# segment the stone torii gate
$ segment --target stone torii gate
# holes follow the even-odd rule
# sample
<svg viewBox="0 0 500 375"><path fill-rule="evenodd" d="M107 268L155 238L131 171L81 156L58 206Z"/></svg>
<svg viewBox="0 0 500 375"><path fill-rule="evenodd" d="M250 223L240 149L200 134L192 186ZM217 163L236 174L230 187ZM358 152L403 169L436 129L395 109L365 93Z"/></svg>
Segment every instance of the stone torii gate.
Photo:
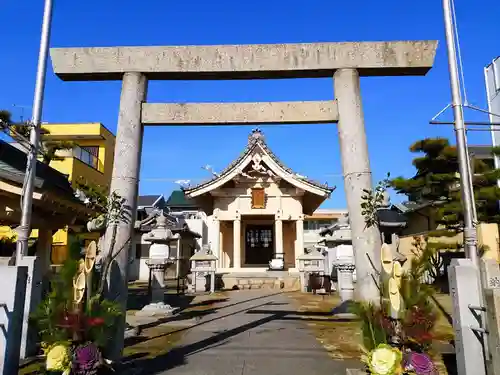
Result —
<svg viewBox="0 0 500 375"><path fill-rule="evenodd" d="M378 300L378 291L372 279L374 272L369 257L375 266L379 264L380 237L377 228L366 228L360 205L364 189L372 189L372 181L360 92L360 76L388 76L425 75L433 65L438 41L396 41L392 42L370 42L199 46L171 46L80 48L52 48L51 56L55 74L64 81L89 81L122 80L122 85L111 190L125 198L133 217L136 207L143 132L143 125L200 125L318 123L337 123L341 151L345 190L351 226L357 274L357 298L364 300ZM178 104L174 103L146 103L148 80L212 80L235 79L322 78L333 76L335 100L300 102ZM115 269L110 277L111 293L119 296L120 301L125 307L127 296L127 275L128 251L123 251L115 260ZM133 221L120 223L116 238L116 249L126 246L132 235ZM117 338L115 348L122 350L124 338Z"/></svg>

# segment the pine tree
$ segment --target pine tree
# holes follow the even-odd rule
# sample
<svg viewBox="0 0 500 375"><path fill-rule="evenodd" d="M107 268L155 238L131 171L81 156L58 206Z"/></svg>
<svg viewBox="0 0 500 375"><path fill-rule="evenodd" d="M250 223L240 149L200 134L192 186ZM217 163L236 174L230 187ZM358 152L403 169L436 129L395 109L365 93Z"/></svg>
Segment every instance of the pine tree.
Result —
<svg viewBox="0 0 500 375"><path fill-rule="evenodd" d="M0 110L0 129L8 133L13 139L26 146L29 145L30 134L31 128L29 123L13 123L10 112L4 110ZM46 128L42 127L41 130L42 137L39 146L39 151L41 155L43 163L48 164L53 160L61 160L57 155L57 151L71 149L75 146L74 142L61 140L49 140L45 138L51 133Z"/></svg>
<svg viewBox="0 0 500 375"><path fill-rule="evenodd" d="M410 152L423 154L412 161L417 171L414 177L408 178L399 177L392 180L391 185L398 193L406 195L410 201L421 203L428 203L434 206L433 217L436 223L445 229L454 232L461 231L463 227L463 211L460 187L459 167L456 147L451 145L447 139L441 138L419 140L410 147ZM496 183L500 176L500 170L492 168L482 160L472 157L473 182L478 222L500 223L500 215L498 203L500 199L500 189ZM492 155L500 154L500 150L492 147L491 151Z"/></svg>
<svg viewBox="0 0 500 375"><path fill-rule="evenodd" d="M428 205L432 219L438 228L426 234L427 248L432 248L437 253L432 260L437 270L442 264L439 254L439 250L454 250L461 249L462 245L457 242L445 241L441 237L454 237L463 231L464 222L463 209L460 186L459 165L457 155L457 150L446 138L433 138L416 141L410 148L410 152L422 154L412 160L416 170L416 174L410 178L399 177L391 180L390 184L398 193L406 195L410 201ZM471 158L471 165L473 172L473 183L478 222L500 223L500 214L499 210L500 192L497 181L500 177L500 170L494 169L482 160L475 158ZM500 153L500 149L491 148L492 156Z"/></svg>

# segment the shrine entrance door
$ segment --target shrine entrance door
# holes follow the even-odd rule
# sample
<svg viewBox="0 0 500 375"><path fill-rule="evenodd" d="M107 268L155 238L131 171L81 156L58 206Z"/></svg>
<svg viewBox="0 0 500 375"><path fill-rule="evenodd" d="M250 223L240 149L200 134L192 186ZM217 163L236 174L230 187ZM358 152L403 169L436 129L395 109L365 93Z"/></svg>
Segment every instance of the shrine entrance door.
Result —
<svg viewBox="0 0 500 375"><path fill-rule="evenodd" d="M247 225L245 231L245 257L244 266L261 266L268 267L269 261L273 258L274 252L274 230L273 225Z"/></svg>

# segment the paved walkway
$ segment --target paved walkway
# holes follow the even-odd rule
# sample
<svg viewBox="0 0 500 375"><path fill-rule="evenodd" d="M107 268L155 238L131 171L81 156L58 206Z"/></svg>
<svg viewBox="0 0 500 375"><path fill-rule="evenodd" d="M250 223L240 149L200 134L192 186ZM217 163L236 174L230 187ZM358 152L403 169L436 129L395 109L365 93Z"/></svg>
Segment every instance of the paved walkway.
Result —
<svg viewBox="0 0 500 375"><path fill-rule="evenodd" d="M344 375L346 367L356 367L341 361L331 359L297 315L290 314L296 311L285 294L274 291L249 291L230 292L230 300L217 305L217 311L200 319L197 325L188 329L178 347L174 349L158 363L148 373L175 375L319 375Z"/></svg>

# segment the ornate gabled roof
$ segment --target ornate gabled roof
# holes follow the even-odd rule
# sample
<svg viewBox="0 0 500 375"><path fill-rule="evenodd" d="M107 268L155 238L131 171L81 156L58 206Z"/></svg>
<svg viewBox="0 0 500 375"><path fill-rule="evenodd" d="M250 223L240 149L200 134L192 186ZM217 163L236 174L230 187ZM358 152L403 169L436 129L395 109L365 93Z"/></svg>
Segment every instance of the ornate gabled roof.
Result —
<svg viewBox="0 0 500 375"><path fill-rule="evenodd" d="M323 194L329 195L336 188L328 186L326 183L321 183L296 174L293 170L288 167L274 154L266 143L264 135L260 129L257 128L252 130L252 131L248 138L248 142L246 147L237 159L236 159L231 163L220 173L214 173L214 177L195 186L183 188L187 196L196 190L201 189L224 179L229 175L246 159L253 154L257 148L261 148L264 153L287 175L292 179L314 189L320 189Z"/></svg>

